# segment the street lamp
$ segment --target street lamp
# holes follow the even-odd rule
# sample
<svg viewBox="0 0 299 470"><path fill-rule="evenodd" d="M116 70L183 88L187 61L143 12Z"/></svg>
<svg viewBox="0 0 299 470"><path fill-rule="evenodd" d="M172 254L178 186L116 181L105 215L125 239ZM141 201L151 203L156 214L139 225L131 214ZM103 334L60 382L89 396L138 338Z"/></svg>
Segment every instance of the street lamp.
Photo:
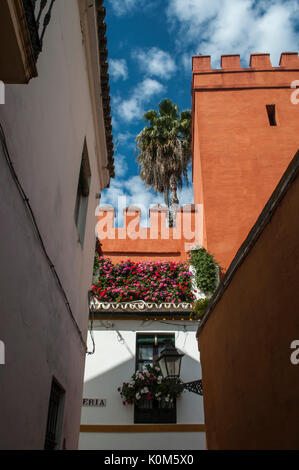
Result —
<svg viewBox="0 0 299 470"><path fill-rule="evenodd" d="M163 349L159 358L158 359L159 366L161 370L162 376L165 378L179 378L181 365L181 360L184 354L180 354L172 344L171 342L167 342L164 349Z"/></svg>
<svg viewBox="0 0 299 470"><path fill-rule="evenodd" d="M161 370L163 378L178 379L180 375L181 363L182 358L184 354L178 352L172 343L168 341L165 345L165 347L162 351L157 361ZM183 388L196 394L203 395L202 384L202 380L198 380L186 383L182 383Z"/></svg>

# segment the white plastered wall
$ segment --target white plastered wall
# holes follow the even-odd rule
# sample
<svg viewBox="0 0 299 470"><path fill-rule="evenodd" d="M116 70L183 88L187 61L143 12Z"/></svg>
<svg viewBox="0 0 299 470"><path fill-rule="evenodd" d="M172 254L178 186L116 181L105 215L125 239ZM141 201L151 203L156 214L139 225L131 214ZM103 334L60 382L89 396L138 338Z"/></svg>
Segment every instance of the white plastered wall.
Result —
<svg viewBox="0 0 299 470"><path fill-rule="evenodd" d="M98 162L95 152L95 134L85 54L77 2L73 0L55 1L50 22L47 28L42 52L38 61L38 77L26 85L6 85L6 104L0 106L0 119L14 167L32 206L46 248L64 287L76 321L84 340L87 336L88 318L88 291L91 285L95 240L95 210L97 203L95 194L100 191ZM76 449L78 443L85 351L50 269L41 250L24 205L9 172L3 154L0 148L0 257L1 261L0 280L0 339L5 343L6 365L1 367L0 408L0 449L41 449L44 445L51 381L53 375L66 391L62 438L67 449ZM80 245L74 218L74 211L83 145L86 136L92 174L84 246Z"/></svg>
<svg viewBox="0 0 299 470"><path fill-rule="evenodd" d="M135 370L136 333L141 332L171 332L175 333L175 346L185 354L182 360L181 377L185 382L201 379L201 371L200 360L196 336L197 323L188 321L169 321L115 320L95 321L93 334L95 343L95 353L87 358L86 362L83 398L103 398L107 400L106 407L82 407L81 424L96 425L134 425L133 406L129 405L124 406L117 388L121 386L124 381L128 381ZM79 449L205 449L205 432L139 433L102 433L80 433ZM204 424L203 397L187 391L177 400L177 424ZM89 338L89 349L92 345Z"/></svg>

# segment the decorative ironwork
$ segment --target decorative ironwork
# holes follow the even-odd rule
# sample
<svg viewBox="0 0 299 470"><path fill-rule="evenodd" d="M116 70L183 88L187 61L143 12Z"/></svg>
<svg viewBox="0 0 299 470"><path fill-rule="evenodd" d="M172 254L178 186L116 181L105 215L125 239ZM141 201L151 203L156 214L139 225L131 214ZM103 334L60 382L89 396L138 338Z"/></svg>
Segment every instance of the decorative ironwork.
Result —
<svg viewBox="0 0 299 470"><path fill-rule="evenodd" d="M177 421L177 412L176 401L175 399L171 405L167 405L161 400L160 402L156 400L148 400L144 399L139 402L139 404L134 406L134 424L152 424L156 423L163 424L168 424L170 423L175 424Z"/></svg>
<svg viewBox="0 0 299 470"><path fill-rule="evenodd" d="M27 25L30 33L32 46L33 48L35 59L36 61L42 49L43 41L47 26L50 23L52 10L55 0L23 0L23 5L27 22ZM48 4L49 6L48 11L44 12Z"/></svg>
<svg viewBox="0 0 299 470"><path fill-rule="evenodd" d="M203 395L203 391L202 380L197 380L195 381L194 381L186 383L183 384L184 389L188 390L189 391L202 396Z"/></svg>

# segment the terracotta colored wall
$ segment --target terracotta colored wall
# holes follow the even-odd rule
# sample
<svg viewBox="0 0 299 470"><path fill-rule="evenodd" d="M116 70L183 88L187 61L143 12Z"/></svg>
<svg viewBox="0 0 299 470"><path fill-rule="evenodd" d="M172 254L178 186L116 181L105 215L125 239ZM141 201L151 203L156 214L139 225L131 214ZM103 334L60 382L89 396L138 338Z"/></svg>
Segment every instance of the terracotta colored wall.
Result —
<svg viewBox="0 0 299 470"><path fill-rule="evenodd" d="M299 421L299 365L292 365L290 361L291 350L290 345L292 341L299 338L299 292L298 288L299 270L299 223L298 212L299 190L299 178L297 177L257 241L235 273L229 285L211 313L199 336L199 342L202 365L204 393L204 404L208 449L299 449L298 425Z"/></svg>
<svg viewBox="0 0 299 470"><path fill-rule="evenodd" d="M250 68L241 69L239 56L223 56L221 62L222 69L211 71L210 56L193 57L193 83L192 88L193 104L193 168L194 202L204 204L204 245L215 257L222 267L227 268L255 221L296 151L299 143L299 106L291 103L290 99L292 91L290 87L292 81L299 78L299 59L297 54L284 53L281 57L281 67L271 67L269 54L251 54ZM266 109L266 104L275 104L277 112L277 126L270 126Z"/></svg>
<svg viewBox="0 0 299 470"><path fill-rule="evenodd" d="M129 208L124 211L124 228L115 228L114 223L115 214L114 209L106 206L98 209L98 218L97 233L102 245L103 254L111 259L114 264L129 259L133 261L150 260L154 261L163 260L186 262L188 258L187 251L194 245L202 245L202 206L186 205L177 214L177 218L176 229L168 229L166 225L166 213L164 208L150 210L150 226L146 228L140 227L140 211L135 208Z"/></svg>

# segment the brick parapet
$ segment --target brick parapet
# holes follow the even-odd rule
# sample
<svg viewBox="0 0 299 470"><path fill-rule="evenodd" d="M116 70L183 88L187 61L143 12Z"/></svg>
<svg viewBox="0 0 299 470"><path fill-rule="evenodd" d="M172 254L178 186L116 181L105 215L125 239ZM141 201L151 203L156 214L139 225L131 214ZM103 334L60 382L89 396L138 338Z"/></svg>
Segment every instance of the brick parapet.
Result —
<svg viewBox="0 0 299 470"><path fill-rule="evenodd" d="M106 206L98 207L96 215L102 228L103 226L108 233L115 231L119 234L125 232L128 236L132 233L140 232L141 238L144 234L144 238L148 238L148 234L152 233L154 239L164 239L169 238L168 232L170 234L170 238L181 239L181 232L185 231L186 234L189 228L193 231L197 220L200 219L202 210L201 205L188 204L177 209L175 228L169 228L167 225L167 220L168 208L163 206L154 206L149 211L149 227L140 227L141 217L141 212L140 208L136 206L132 206L124 209L124 222L123 227L115 227L115 209L111 206Z"/></svg>
<svg viewBox="0 0 299 470"><path fill-rule="evenodd" d="M299 58L297 53L293 52L285 52L281 54L279 67L273 67L270 58L270 54L262 53L255 53L250 56L249 68L241 68L240 55L221 55L221 69L211 69L211 56L194 56L192 59L192 70L193 74L192 87L193 90L209 89L231 89L254 88L261 88L290 87L294 69L299 71Z"/></svg>
<svg viewBox="0 0 299 470"><path fill-rule="evenodd" d="M136 260L145 259L168 259L187 260L187 252L193 245L202 245L202 224L203 210L202 205L189 204L178 208L175 228L169 228L167 224L167 215L168 211L167 207L160 206L156 206L150 209L149 214L149 227L141 227L141 212L139 208L135 207L131 207L124 209L124 222L123 227L115 227L115 212L113 208L108 206L99 207L96 214L98 219L96 234L101 241L104 255L114 259L115 262L128 258Z"/></svg>

